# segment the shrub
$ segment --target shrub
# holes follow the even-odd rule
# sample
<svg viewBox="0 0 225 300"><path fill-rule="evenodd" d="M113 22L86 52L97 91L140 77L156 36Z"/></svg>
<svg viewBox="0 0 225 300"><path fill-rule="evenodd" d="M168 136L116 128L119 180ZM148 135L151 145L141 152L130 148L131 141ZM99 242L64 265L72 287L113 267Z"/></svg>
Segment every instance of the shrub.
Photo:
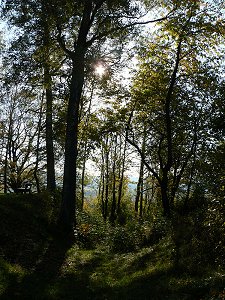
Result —
<svg viewBox="0 0 225 300"><path fill-rule="evenodd" d="M175 214L173 220L173 232L172 236L175 248L175 257L180 267L182 267L191 272L195 272L203 270L206 267L215 266L224 268L225 264L225 222L224 224L225 215L224 202L218 200L208 200L207 205L206 204L202 207L197 208L185 215Z"/></svg>
<svg viewBox="0 0 225 300"><path fill-rule="evenodd" d="M109 224L105 223L100 214L96 212L85 210L87 211L77 212L77 240L83 247L88 248L93 248L97 245L104 244L107 236Z"/></svg>
<svg viewBox="0 0 225 300"><path fill-rule="evenodd" d="M110 249L114 252L130 252L136 250L140 244L140 239L139 230L136 229L138 228L130 228L132 227L128 225L126 226L119 226L119 225L111 229L112 230L108 240L109 245Z"/></svg>

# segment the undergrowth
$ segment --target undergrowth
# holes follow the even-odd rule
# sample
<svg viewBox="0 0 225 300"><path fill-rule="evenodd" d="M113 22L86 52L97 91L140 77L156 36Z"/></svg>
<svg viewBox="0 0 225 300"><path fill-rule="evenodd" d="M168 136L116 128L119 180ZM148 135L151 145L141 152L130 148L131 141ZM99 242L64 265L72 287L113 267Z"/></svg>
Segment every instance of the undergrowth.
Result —
<svg viewBox="0 0 225 300"><path fill-rule="evenodd" d="M77 218L78 225L76 233L76 242L72 245L67 244L64 236L56 234L55 227L58 206L50 196L46 194L40 195L0 195L0 299L124 299L169 299L173 300L198 299L212 300L219 299L225 299L225 285L224 268L222 259L220 231L216 230L217 236L213 236L213 222L208 225L209 215L201 219L199 214L184 216L174 215L173 219L168 220L162 217L142 221L135 218L122 226L118 224L111 226L108 222L104 222L99 214L95 212L87 211L78 213ZM218 253L213 249L212 240L219 245ZM207 240L204 238L209 228L211 234Z"/></svg>

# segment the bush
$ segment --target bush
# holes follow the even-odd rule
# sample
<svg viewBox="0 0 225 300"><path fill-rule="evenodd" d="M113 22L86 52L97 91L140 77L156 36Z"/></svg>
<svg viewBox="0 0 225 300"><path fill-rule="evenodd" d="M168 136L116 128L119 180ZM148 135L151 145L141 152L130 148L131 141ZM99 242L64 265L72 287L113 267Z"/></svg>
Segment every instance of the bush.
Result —
<svg viewBox="0 0 225 300"><path fill-rule="evenodd" d="M215 200L208 200L207 205L205 203L204 207L199 207L192 211L187 216L176 214L173 218L173 232L172 237L174 244L175 258L180 267L192 272L202 271L206 267L215 266L224 268L225 264L225 209L223 201Z"/></svg>
<svg viewBox="0 0 225 300"><path fill-rule="evenodd" d="M109 225L105 223L101 215L100 215L96 212L89 211L87 210L88 211L77 212L77 240L82 246L86 248L91 249L97 246L105 243Z"/></svg>
<svg viewBox="0 0 225 300"><path fill-rule="evenodd" d="M125 224L120 224L119 219L117 224L113 226L109 222L105 222L99 212L93 208L86 208L86 210L77 213L77 241L83 247L90 249L100 245L107 247L112 251L118 253L135 251L140 248L152 245L156 243L165 236L170 228L169 222L164 218L160 216L155 218L154 222L150 221L144 221L134 218L130 220Z"/></svg>
<svg viewBox="0 0 225 300"><path fill-rule="evenodd" d="M140 244L140 239L139 230L136 229L138 228L132 228L129 226L117 226L113 228L112 229L111 235L110 235L108 240L109 246L112 251L117 253L126 252L130 252L136 250Z"/></svg>
<svg viewBox="0 0 225 300"><path fill-rule="evenodd" d="M113 228L109 238L110 249L115 252L127 252L134 251L142 247L150 246L156 243L165 236L170 228L166 219L162 218L153 223L149 221L135 220L130 221L124 226L117 226Z"/></svg>

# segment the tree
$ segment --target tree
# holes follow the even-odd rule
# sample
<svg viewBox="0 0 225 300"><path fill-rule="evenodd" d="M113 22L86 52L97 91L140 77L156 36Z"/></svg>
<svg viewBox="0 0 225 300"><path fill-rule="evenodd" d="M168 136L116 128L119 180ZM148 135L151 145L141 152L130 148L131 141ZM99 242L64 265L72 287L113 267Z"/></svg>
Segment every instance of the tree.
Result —
<svg viewBox="0 0 225 300"><path fill-rule="evenodd" d="M54 90L56 83L53 78L58 71L62 61L64 58L57 47L52 36L53 26L51 16L51 2L43 0L38 1L5 1L4 5L1 9L7 22L19 29L19 34L13 37L10 49L10 54L4 57L5 66L12 64L11 74L8 74L10 82L14 81L16 84L25 78L29 78L29 82L33 87L45 90L45 122L46 159L47 161L46 167L47 171L47 188L51 193L56 189L55 174L55 153L53 143L53 112L54 94L56 94Z"/></svg>
<svg viewBox="0 0 225 300"><path fill-rule="evenodd" d="M132 124L128 122L130 130L128 141L135 147L147 169L155 178L160 188L164 214L169 215L174 203L175 197L186 170L191 169L190 165L194 166L196 158L196 152L204 136L204 130L210 110L209 106L213 99L213 87L208 84L208 78L217 59L209 58L208 54L218 41L217 37L212 36L213 31L219 33L221 29L220 15L218 11L214 11L215 28L211 26L209 20L212 15L208 15L204 18L206 10L195 3L184 2L177 6L173 17L161 27L162 33L154 37L148 45L148 49L142 47L141 52L143 59L137 76L134 82L132 113L134 115ZM139 137L145 135L143 128L147 131L146 146L143 152ZM214 78L214 81L215 85L219 82ZM209 64L206 69L206 64L210 59Z"/></svg>
<svg viewBox="0 0 225 300"><path fill-rule="evenodd" d="M137 23L132 20L133 17L138 18L138 6L132 1L112 1L110 2L102 0L97 1L91 1L77 2L74 7L67 3L69 12L74 11L75 13L71 17L69 25L74 22L75 31L72 32L72 40L64 39L63 30L66 26L65 21L63 22L61 7L55 5L55 14L58 33L58 42L70 59L72 64L69 101L68 101L66 138L65 147L65 160L64 169L63 192L60 220L61 224L70 231L73 227L75 223L76 174L77 162L77 156L79 113L79 109L85 76L85 66L87 63L87 54L94 46L99 45L107 39L113 38L117 33L126 33L126 29L133 27ZM73 47L69 48L70 44Z"/></svg>
<svg viewBox="0 0 225 300"><path fill-rule="evenodd" d="M4 175L3 182L4 188L4 192L12 191L12 189L15 193L25 179L33 180L34 170L36 164L34 154L36 151L36 136L40 126L36 126L37 117L39 113L38 100L37 103L37 107L30 108L26 101L34 96L24 89L22 92L20 87L16 87L3 93L2 105L0 113L2 128L1 137L0 137L4 158L2 161L2 172ZM36 167L36 172L38 171L38 167Z"/></svg>
<svg viewBox="0 0 225 300"><path fill-rule="evenodd" d="M41 10L40 19L42 39L42 46L43 56L41 60L41 65L42 63L44 71L43 80L43 84L45 89L46 97L46 144L47 166L47 189L52 192L54 192L56 188L55 169L55 159L53 141L53 86L52 77L51 54L52 49L51 34L51 28L49 25L50 21L46 19L46 14L50 17L50 11L51 7L47 1L43 0L41 3Z"/></svg>

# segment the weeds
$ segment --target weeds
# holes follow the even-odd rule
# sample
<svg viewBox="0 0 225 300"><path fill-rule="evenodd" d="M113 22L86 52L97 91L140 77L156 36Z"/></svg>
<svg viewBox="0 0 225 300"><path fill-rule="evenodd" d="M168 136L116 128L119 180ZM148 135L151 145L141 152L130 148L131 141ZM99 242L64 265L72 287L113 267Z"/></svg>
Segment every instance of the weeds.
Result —
<svg viewBox="0 0 225 300"><path fill-rule="evenodd" d="M134 220L122 226L118 224L112 226L103 220L97 213L83 212L77 216L78 226L77 242L72 245L67 245L62 236L52 235L56 215L53 200L46 195L0 196L1 217L0 222L0 299L100 299L169 299L173 300L194 299L215 300L224 298L225 281L223 268L210 263L205 264L204 244L191 216L187 217L181 226L181 219L175 218L173 222L159 217L154 221L146 221ZM178 265L174 257L177 250L179 250ZM203 220L202 225L204 230L205 221ZM201 266L197 268L197 260Z"/></svg>

